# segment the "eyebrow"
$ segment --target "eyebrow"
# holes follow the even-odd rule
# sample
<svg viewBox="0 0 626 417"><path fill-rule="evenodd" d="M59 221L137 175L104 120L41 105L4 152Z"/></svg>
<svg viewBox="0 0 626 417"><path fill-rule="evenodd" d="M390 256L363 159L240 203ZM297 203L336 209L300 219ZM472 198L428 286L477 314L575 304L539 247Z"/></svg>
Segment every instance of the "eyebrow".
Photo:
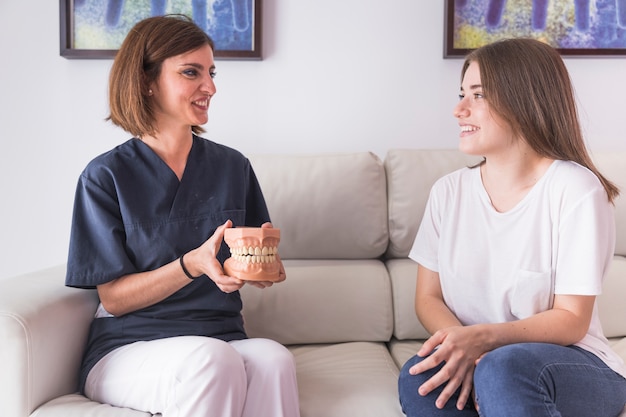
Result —
<svg viewBox="0 0 626 417"><path fill-rule="evenodd" d="M180 66L178 67L183 67L190 66L199 70L203 70L204 68L204 66L198 63L183 63L178 65ZM213 66L209 67L209 70L213 70L217 67L215 65L211 65Z"/></svg>
<svg viewBox="0 0 626 417"><path fill-rule="evenodd" d="M480 84L472 84L474 85L470 85L469 88L471 90L482 89L482 85ZM460 90L463 91L464 91L464 89L461 85Z"/></svg>

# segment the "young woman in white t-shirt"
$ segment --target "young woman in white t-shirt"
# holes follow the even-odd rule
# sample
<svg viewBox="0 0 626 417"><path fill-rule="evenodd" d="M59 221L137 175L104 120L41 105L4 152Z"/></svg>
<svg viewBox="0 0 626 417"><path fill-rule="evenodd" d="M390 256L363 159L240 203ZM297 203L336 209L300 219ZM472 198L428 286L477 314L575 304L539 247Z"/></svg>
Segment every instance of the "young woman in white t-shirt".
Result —
<svg viewBox="0 0 626 417"><path fill-rule="evenodd" d="M406 416L481 416L486 417L597 416L610 417L619 415L626 400L626 370L621 359L610 349L601 327L595 302L614 253L615 235L613 204L619 190L597 171L585 149L568 72L556 49L531 39L508 39L477 49L467 57L463 67L460 100L453 112L460 125L460 151L485 158L478 166L461 169L440 179L433 187L410 257L418 263L416 311L421 322L432 335L404 366L399 379L400 400Z"/></svg>

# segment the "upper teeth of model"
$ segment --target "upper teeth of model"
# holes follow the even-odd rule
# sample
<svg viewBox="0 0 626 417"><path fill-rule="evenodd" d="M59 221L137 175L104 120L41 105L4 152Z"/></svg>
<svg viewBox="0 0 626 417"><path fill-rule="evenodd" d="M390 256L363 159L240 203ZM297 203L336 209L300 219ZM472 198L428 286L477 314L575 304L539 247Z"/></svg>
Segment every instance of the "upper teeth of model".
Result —
<svg viewBox="0 0 626 417"><path fill-rule="evenodd" d="M237 260L241 262L250 263L270 263L276 261L276 255L278 251L277 247L243 247L231 248L230 252L232 257Z"/></svg>
<svg viewBox="0 0 626 417"><path fill-rule="evenodd" d="M461 131L465 132L478 130L478 128L474 126L473 126L466 125L461 127Z"/></svg>

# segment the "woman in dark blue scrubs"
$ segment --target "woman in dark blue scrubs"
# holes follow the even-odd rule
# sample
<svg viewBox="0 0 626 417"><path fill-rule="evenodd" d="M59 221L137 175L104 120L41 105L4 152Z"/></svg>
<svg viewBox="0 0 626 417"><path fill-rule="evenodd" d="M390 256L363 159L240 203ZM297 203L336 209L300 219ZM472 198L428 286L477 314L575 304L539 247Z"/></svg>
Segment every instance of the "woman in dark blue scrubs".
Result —
<svg viewBox="0 0 626 417"><path fill-rule="evenodd" d="M284 346L266 339L247 339L243 324L239 291L245 282L225 274L221 266L229 253L223 241L224 229L234 226L272 227L263 196L249 161L237 151L196 136L207 121L210 101L216 91L212 40L189 19L179 16L152 17L136 24L122 45L111 68L109 91L110 121L132 134L133 138L91 161L80 176L76 192L66 279L66 286L97 289L101 301L90 330L80 376L80 388L91 400L168 416L299 416L298 396L293 357ZM272 283L254 282L255 286L264 287ZM286 279L283 266L279 280Z"/></svg>

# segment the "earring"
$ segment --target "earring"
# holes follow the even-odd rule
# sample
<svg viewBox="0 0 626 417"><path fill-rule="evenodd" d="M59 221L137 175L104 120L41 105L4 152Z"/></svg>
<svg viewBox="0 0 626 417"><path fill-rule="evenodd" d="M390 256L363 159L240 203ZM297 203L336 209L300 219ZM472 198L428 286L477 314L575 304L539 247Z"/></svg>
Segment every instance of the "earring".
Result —
<svg viewBox="0 0 626 417"><path fill-rule="evenodd" d="M149 89L148 91L148 95L151 96L153 95L153 93L152 89Z"/></svg>

